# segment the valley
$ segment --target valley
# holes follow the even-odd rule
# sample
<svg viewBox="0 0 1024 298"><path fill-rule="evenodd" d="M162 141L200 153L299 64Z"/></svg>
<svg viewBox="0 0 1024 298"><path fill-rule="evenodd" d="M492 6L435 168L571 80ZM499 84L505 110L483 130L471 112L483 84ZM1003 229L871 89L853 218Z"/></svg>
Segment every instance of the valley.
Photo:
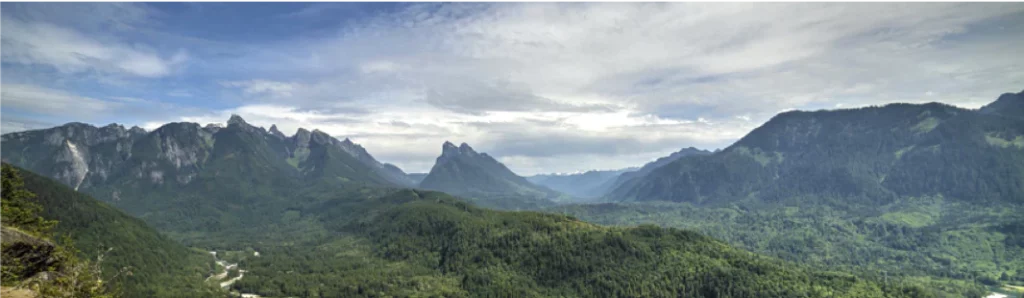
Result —
<svg viewBox="0 0 1024 298"><path fill-rule="evenodd" d="M1024 54L1024 2L845 3L835 2L338 2L51 2L32 0L0 2L0 294L1 298L436 298L590 298L1024 298Z"/></svg>
<svg viewBox="0 0 1024 298"><path fill-rule="evenodd" d="M690 147L636 168L523 178L487 153L478 152L469 145L444 142L429 174L408 175L395 166L379 162L359 145L316 130L299 129L293 136L250 124L235 114L222 126L172 122L152 131L75 123L48 129L5 134L2 138L3 161L18 167L45 216L61 220L58 230L73 237L89 258L113 248L105 273L129 266L136 273L119 281L128 296L172 297L237 295L248 297L425 296L462 297L513 295L518 297L667 296L714 297L983 297L1003 286L1024 283L1024 219L1020 198L1024 191L1024 151L990 139L1013 139L1024 136L1024 120L1000 112L1024 103L1019 93L1001 96L994 106L972 111L939 104L898 104L858 109L782 113L728 147L714 152Z"/></svg>

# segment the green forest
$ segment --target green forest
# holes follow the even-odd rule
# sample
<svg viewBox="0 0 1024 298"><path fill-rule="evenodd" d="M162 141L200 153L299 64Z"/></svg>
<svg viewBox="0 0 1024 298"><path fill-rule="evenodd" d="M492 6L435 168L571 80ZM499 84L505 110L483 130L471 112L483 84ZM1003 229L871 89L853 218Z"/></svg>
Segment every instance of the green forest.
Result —
<svg viewBox="0 0 1024 298"><path fill-rule="evenodd" d="M973 295L985 287L1003 283L1024 284L1024 246L1021 242L1023 216L1010 206L989 205L979 206L939 197L901 199L880 207L876 213L862 214L830 204L803 202L786 206L757 208L747 204L716 207L698 206L688 203L660 202L562 206L548 210L572 215L591 222L615 226L631 226L645 224L691 229L750 251L808 265L864 274L885 274L891 277L928 284L932 288L948 292Z"/></svg>
<svg viewBox="0 0 1024 298"><path fill-rule="evenodd" d="M102 278L106 281L107 291L127 297L214 297L219 291L202 285L202 278L212 270L212 260L208 255L188 248L150 228L140 220L129 216L106 204L95 200L60 183L5 164L3 168L4 198L4 227L53 226L48 230L39 233L64 245L68 251L76 251L73 256L84 260L95 260L102 255L102 262L98 262ZM38 221L26 222L19 218L33 218L27 215L8 216L9 214L28 213L35 214Z"/></svg>

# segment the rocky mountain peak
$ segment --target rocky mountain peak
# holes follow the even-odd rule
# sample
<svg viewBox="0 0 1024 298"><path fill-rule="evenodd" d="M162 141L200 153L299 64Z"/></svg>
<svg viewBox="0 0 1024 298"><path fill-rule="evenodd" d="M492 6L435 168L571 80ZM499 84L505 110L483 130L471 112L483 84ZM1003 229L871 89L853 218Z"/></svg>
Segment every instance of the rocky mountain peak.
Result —
<svg viewBox="0 0 1024 298"><path fill-rule="evenodd" d="M443 143L442 148L442 156L450 156L457 155L459 154L459 150L457 146L456 146L452 143L448 141L447 141Z"/></svg>
<svg viewBox="0 0 1024 298"><path fill-rule="evenodd" d="M243 125L248 125L248 123L238 115L236 114L232 114L227 123L229 126L234 124Z"/></svg>
<svg viewBox="0 0 1024 298"><path fill-rule="evenodd" d="M557 196L556 192L532 184L524 178L517 175L505 166L485 153L478 153L465 142L458 145L446 141L442 147L442 153L437 159L429 174L420 183L420 187L466 195L495 194L513 194L544 198Z"/></svg>
<svg viewBox="0 0 1024 298"><path fill-rule="evenodd" d="M294 138L297 145L301 147L306 146L309 142L311 138L311 132L303 128L299 128L293 138Z"/></svg>
<svg viewBox="0 0 1024 298"><path fill-rule="evenodd" d="M473 148L466 143L462 143L458 146L457 146L450 142L446 141L442 147L442 157L467 156L475 156L480 154L476 152Z"/></svg>
<svg viewBox="0 0 1024 298"><path fill-rule="evenodd" d="M146 130L137 126L133 126L127 131L131 134L145 134L147 133Z"/></svg>
<svg viewBox="0 0 1024 298"><path fill-rule="evenodd" d="M311 140L318 143L323 144L332 144L334 140L330 135L318 129L314 129L311 134Z"/></svg>
<svg viewBox="0 0 1024 298"><path fill-rule="evenodd" d="M461 143L459 147L460 154L472 156L480 155L471 147L466 143ZM487 156L485 152L484 154L481 155Z"/></svg>
<svg viewBox="0 0 1024 298"><path fill-rule="evenodd" d="M276 125L272 125L269 130L269 133L275 136L276 137L283 139L287 137L283 134L283 133L279 131Z"/></svg>
<svg viewBox="0 0 1024 298"><path fill-rule="evenodd" d="M100 128L103 130L112 131L118 133L123 133L128 131L122 125L114 123L112 123Z"/></svg>

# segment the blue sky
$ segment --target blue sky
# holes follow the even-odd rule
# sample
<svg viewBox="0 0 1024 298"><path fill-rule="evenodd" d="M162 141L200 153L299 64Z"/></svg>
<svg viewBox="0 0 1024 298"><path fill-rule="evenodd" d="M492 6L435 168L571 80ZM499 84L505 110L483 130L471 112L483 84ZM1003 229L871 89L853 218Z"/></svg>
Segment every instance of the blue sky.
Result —
<svg viewBox="0 0 1024 298"><path fill-rule="evenodd" d="M634 167L687 146L711 149L725 147L778 112L793 109L847 108L898 102L942 102L975 109L1002 94L1024 90L1024 5L1018 3L844 4L526 3L462 4L338 3L2 3L0 117L2 132L41 128L77 121L101 125L115 123L152 129L169 122L223 123L234 113L259 126L276 125L288 134L303 126L354 139L382 161L394 163L410 172L428 171L444 141L466 142L497 157L520 174Z"/></svg>

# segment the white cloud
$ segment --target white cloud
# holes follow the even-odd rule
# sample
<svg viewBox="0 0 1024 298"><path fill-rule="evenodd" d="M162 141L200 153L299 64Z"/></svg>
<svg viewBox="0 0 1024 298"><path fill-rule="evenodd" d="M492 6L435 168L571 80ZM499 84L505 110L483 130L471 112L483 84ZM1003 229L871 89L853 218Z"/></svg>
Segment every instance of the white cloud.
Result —
<svg viewBox="0 0 1024 298"><path fill-rule="evenodd" d="M93 71L164 77L179 65L196 60L202 74L225 90L202 90L190 85L187 93L172 91L166 95L217 94L242 98L243 106L165 119L222 123L234 112L259 125L277 124L287 134L300 127L321 129L337 136L351 137L380 159L416 172L428 170L443 141L467 142L483 151L489 151L521 173L635 166L683 147L722 148L780 111L795 109L847 108L888 103L937 101L973 108L991 101L1001 93L1020 90L1024 77L1024 58L1012 49L1024 48L1023 5L1015 3L930 3L926 4L842 3L499 3L491 4L415 4L345 25L333 36L330 29L272 43L219 45L214 49L198 49L169 56L112 39L86 36L68 26L4 19L4 63L51 65L66 74ZM304 18L327 17L327 6L313 6L291 13ZM7 53L9 41L19 41L23 50ZM25 31L43 35L38 41L27 40ZM65 44L84 45L72 50Z"/></svg>
<svg viewBox="0 0 1024 298"><path fill-rule="evenodd" d="M177 90L173 90L167 93L168 96L177 97L192 97L193 95L190 91L186 90L178 89Z"/></svg>
<svg viewBox="0 0 1024 298"><path fill-rule="evenodd" d="M291 97L296 84L290 83L256 79L245 81L238 81L222 82L221 84L226 87L240 88L246 95L269 95L276 99L283 97Z"/></svg>
<svg viewBox="0 0 1024 298"><path fill-rule="evenodd" d="M311 3L305 7L296 11L279 15L277 17L286 19L291 18L306 18L315 17L325 13L326 12L343 7L338 3Z"/></svg>
<svg viewBox="0 0 1024 298"><path fill-rule="evenodd" d="M120 102L107 101L75 95L64 91L30 85L14 84L3 84L0 88L0 103L5 108L12 108L39 114L63 116L87 116L107 113L121 106Z"/></svg>
<svg viewBox="0 0 1024 298"><path fill-rule="evenodd" d="M911 102L940 101L974 108L1003 92L1019 89L1024 60L1006 49L1024 47L1024 41L996 33L972 35L969 42L958 42L979 23L1023 12L1024 6L1011 4L687 4L679 3L633 4L603 3L596 4L505 3L499 4L416 5L344 29L337 38L286 42L268 48L275 59L249 57L261 61L280 61L270 66L276 72L309 71L289 82L254 80L225 84L261 102L217 114L218 123L234 112L266 127L275 122L285 132L299 127L318 128L338 136L350 136L380 158L415 171L427 171L443 140L466 142L483 151L490 151L518 171L572 171L571 167L615 168L690 146L717 148L727 145L781 110L862 106L897 101ZM345 115L297 111L331 109L338 105L363 107L368 111Z"/></svg>
<svg viewBox="0 0 1024 298"><path fill-rule="evenodd" d="M574 163L546 164L561 171L570 171L588 158L603 157L602 167L617 167L635 159L647 161L661 154L667 154L687 146L710 148L722 147L754 127L752 123L731 122L724 125L665 119L652 115L642 115L619 111L605 113L581 112L491 112L483 114L463 114L422 104L407 106L390 106L385 109L345 113L306 111L290 106L257 104L244 106L203 115L184 117L176 120L203 124L214 123L224 124L231 114L239 114L250 124L267 128L274 124L283 132L290 135L299 128L318 129L340 138L348 137L364 146L381 161L393 163L410 172L428 172L444 141L467 142L479 150L491 153L500 160L510 162L509 166L521 174L540 173L541 169L531 165L527 160L557 160L563 158ZM144 127L149 130L160 126L157 122ZM351 103L355 105L372 105L372 103ZM625 156L633 156L628 159L619 159Z"/></svg>
<svg viewBox="0 0 1024 298"><path fill-rule="evenodd" d="M360 65L360 68L363 73L382 73L393 72L399 69L400 66L393 62L384 60L379 60L377 61L371 61Z"/></svg>
<svg viewBox="0 0 1024 298"><path fill-rule="evenodd" d="M166 76L173 72L174 68L188 60L188 55L181 51L169 58L163 58L153 51L140 46L124 44L114 40L100 40L83 34L75 30L43 22L24 22L14 18L4 17L2 23L2 39L3 49L2 58L4 62L31 65L46 65L64 73L79 73L94 71L152 78Z"/></svg>

